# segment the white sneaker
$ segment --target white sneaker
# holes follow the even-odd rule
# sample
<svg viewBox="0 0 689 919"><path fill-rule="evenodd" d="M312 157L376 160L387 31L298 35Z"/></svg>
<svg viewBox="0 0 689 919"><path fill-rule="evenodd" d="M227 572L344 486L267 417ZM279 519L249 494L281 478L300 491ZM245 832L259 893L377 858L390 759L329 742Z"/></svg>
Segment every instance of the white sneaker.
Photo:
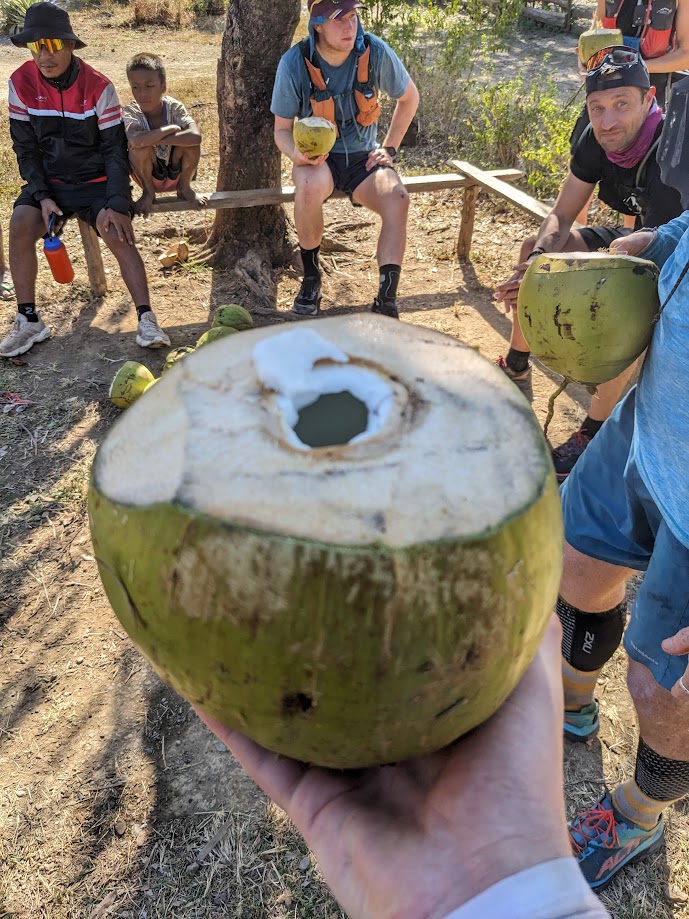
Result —
<svg viewBox="0 0 689 919"><path fill-rule="evenodd" d="M41 342L50 337L51 331L39 317L37 322L30 322L23 314L17 313L15 319L14 324L10 332L0 343L0 357L8 358L17 356L26 352L36 343Z"/></svg>
<svg viewBox="0 0 689 919"><path fill-rule="evenodd" d="M169 347L171 343L169 338L164 331L160 328L152 311L147 311L142 316L138 324L136 342L141 348L152 348Z"/></svg>

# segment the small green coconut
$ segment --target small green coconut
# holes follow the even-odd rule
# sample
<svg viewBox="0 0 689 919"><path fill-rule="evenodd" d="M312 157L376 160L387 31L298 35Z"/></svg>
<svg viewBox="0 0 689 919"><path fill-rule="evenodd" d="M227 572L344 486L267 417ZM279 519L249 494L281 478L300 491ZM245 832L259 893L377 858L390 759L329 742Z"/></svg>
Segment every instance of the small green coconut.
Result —
<svg viewBox="0 0 689 919"><path fill-rule="evenodd" d="M246 330L253 327L253 320L251 315L243 306L236 304L229 304L218 307L213 320L212 327L225 326L233 328L239 331Z"/></svg>
<svg viewBox="0 0 689 919"><path fill-rule="evenodd" d="M159 382L160 378L155 378L149 382L146 386L144 392L144 393L149 391L155 384Z"/></svg>
<svg viewBox="0 0 689 919"><path fill-rule="evenodd" d="M337 139L337 128L333 123L322 117L310 116L295 121L293 129L293 139L298 150L304 155L310 158L317 158L330 152Z"/></svg>
<svg viewBox="0 0 689 919"><path fill-rule="evenodd" d="M559 499L549 451L530 407L498 367L455 339L409 323L391 326L386 318L363 314L306 322L297 328L265 327L223 339L201 355L185 357L185 373L170 373L110 429L94 461L88 505L95 555L107 595L125 629L165 681L211 716L281 754L331 767L353 768L403 760L439 749L489 718L515 687L532 660L554 608L561 570L562 528ZM131 444L148 460L131 475Z"/></svg>
<svg viewBox="0 0 689 919"><path fill-rule="evenodd" d="M163 374L167 372L178 362L184 357L196 350L191 346L182 346L173 349L167 354L161 373Z"/></svg>
<svg viewBox="0 0 689 919"><path fill-rule="evenodd" d="M623 45L624 43L623 35L620 29L614 28L604 28L601 24L588 30L580 35L578 42L578 51L581 62L586 66L591 57L604 48Z"/></svg>
<svg viewBox="0 0 689 919"><path fill-rule="evenodd" d="M205 345L231 335L236 334L238 330L229 326L220 325L212 327L203 334L198 340L194 349L197 350Z"/></svg>
<svg viewBox="0 0 689 919"><path fill-rule="evenodd" d="M128 361L123 364L114 377L109 390L109 396L112 402L120 409L125 409L131 406L143 393L154 378L150 370L140 363L133 361Z"/></svg>
<svg viewBox="0 0 689 919"><path fill-rule="evenodd" d="M595 253L559 253L539 255L530 263L520 286L518 298L519 323L531 351L549 368L566 378L592 387L615 378L635 360L649 344L659 305L657 286L659 269L653 262L629 256Z"/></svg>

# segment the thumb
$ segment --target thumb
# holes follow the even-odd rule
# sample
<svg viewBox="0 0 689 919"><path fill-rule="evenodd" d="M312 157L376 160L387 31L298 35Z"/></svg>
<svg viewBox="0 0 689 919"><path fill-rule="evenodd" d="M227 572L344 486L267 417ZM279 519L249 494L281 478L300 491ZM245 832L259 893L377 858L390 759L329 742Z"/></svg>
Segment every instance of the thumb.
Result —
<svg viewBox="0 0 689 919"><path fill-rule="evenodd" d="M662 645L663 650L672 655L680 655L689 654L689 627L682 629L673 636L663 640Z"/></svg>

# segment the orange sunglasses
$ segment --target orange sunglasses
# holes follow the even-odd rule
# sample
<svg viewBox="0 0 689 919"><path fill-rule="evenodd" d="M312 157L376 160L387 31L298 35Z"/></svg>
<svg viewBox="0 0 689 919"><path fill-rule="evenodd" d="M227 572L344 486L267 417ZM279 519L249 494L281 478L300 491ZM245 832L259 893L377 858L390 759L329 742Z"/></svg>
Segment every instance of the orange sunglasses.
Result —
<svg viewBox="0 0 689 919"><path fill-rule="evenodd" d="M27 48L34 53L39 53L42 46L46 47L48 53L52 54L63 49L64 45L64 40L57 38L42 38L34 42L27 42Z"/></svg>

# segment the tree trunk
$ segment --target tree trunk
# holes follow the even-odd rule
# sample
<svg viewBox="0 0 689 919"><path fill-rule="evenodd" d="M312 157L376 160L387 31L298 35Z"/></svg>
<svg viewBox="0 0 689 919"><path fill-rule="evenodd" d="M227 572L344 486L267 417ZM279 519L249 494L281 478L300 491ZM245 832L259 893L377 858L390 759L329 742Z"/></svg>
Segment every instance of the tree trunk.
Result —
<svg viewBox="0 0 689 919"><path fill-rule="evenodd" d="M217 92L219 119L220 161L217 191L253 189L280 185L280 154L273 140L273 118L270 107L274 79L280 58L289 47L300 17L301 0L230 0L222 44L222 55L218 63ZM225 267L234 267L256 294L263 292L263 300L275 297L271 271L277 264L283 264L287 257L285 213L281 206L218 210L214 227L213 241L217 243L216 264Z"/></svg>

